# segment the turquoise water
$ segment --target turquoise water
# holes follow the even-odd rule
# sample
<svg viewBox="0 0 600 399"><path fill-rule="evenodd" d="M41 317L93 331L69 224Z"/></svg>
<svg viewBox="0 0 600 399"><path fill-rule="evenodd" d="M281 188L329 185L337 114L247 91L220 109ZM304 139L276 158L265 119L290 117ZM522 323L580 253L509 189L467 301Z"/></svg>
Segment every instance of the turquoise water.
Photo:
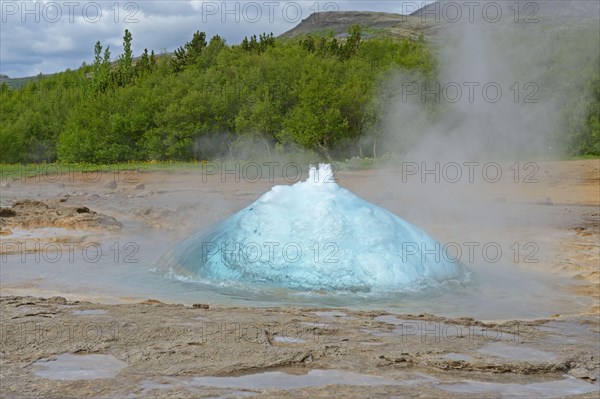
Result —
<svg viewBox="0 0 600 399"><path fill-rule="evenodd" d="M41 258L39 262L34 261L33 254L29 254L24 262L20 255L7 255L0 263L0 279L2 295L28 295L49 296L58 295L74 299L86 299L107 303L136 302L151 298L166 302L190 304L197 303L231 306L302 306L344 308L365 310L380 309L395 313L429 313L451 317L467 316L483 319L539 318L579 311L589 300L562 289L570 284L569 280L544 272L527 271L510 264L499 263L490 268L488 264L468 264L473 278L464 282L448 281L416 291L331 292L290 290L284 288L201 282L167 278L162 274L153 271L158 259L176 243L166 240L160 232L138 236L124 232L128 242L136 243L139 252L132 258L138 262L124 262L124 254L115 262L114 241L100 243L103 249L101 258L92 263L76 250L71 261L64 254L59 262L50 262ZM119 241L121 248L127 242Z"/></svg>

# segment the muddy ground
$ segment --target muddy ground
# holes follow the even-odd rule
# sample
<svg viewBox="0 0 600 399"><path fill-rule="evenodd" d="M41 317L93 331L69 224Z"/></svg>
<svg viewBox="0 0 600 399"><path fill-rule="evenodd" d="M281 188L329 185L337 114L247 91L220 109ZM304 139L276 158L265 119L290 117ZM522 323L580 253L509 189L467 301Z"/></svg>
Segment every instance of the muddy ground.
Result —
<svg viewBox="0 0 600 399"><path fill-rule="evenodd" d="M116 297L113 304L95 301L85 292L50 292L32 276L10 283L2 282L0 306L2 356L0 362L2 397L474 397L596 397L600 386L599 274L600 164L599 160L500 165L505 177L493 182L489 175L461 185L432 181L424 185L423 176L411 174L413 164L379 170L343 171L336 175L341 185L445 239L455 234L508 237L537 237L542 248L555 248L540 255L541 263L519 265L564 277L574 298L588 298L574 311L541 319L476 320L468 314L457 319L430 315L426 308L416 314L393 315L383 311L359 311L305 307L236 307L213 303L163 303L152 298ZM106 241L152 230L174 241L225 217L249 204L275 184L289 184L302 179L294 174L266 176L259 180L242 166L229 175L216 172L215 165L184 171L143 172L133 169L100 174L50 170L26 170L2 176L0 224L3 243L66 242ZM2 245L2 256L17 256L14 246ZM2 263L4 276L13 272ZM505 215L523 212L511 219ZM476 192L477 202L469 202Z"/></svg>

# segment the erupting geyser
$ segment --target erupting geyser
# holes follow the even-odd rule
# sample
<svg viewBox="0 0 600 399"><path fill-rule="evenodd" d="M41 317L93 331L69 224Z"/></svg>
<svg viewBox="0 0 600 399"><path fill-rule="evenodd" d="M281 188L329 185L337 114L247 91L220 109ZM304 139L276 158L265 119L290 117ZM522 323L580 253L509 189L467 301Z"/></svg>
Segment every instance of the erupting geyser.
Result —
<svg viewBox="0 0 600 399"><path fill-rule="evenodd" d="M442 250L441 245L422 231L391 213L364 200L336 184L329 165L321 164L319 169L311 165L308 180L289 186L275 186L256 201L224 221L196 233L179 243L159 260L158 268L180 278L213 283L240 283L244 285L278 287L301 290L356 291L410 291L448 280L461 280L467 272L459 262L454 262L444 253L431 253Z"/></svg>

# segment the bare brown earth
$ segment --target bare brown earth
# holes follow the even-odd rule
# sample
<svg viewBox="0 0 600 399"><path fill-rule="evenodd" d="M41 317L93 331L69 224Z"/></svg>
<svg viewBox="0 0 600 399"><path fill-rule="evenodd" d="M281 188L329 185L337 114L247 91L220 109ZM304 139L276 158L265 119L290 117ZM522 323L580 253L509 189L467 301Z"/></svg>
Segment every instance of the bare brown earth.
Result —
<svg viewBox="0 0 600 399"><path fill-rule="evenodd" d="M595 305L570 314L539 320L480 321L470 317L445 318L426 313L389 316L386 312L292 307L253 308L200 303L194 306L162 303L152 299L120 297L115 305L90 301L84 293L75 298L69 292L54 297L38 287L34 276L19 285L2 284L0 303L0 388L2 397L301 397L430 397L453 398L538 397L596 397L600 387L599 314L600 160L537 163L534 183L515 182L512 175L494 184L475 182L483 212L465 225L464 230L479 229L482 236L495 229L502 235L547 232L548 242L560 247L543 262L544 271L570 279L572 293L593 298ZM66 173L57 177L12 176L1 190L0 205L18 214L0 214L2 229L27 229L35 232L34 227L61 227L55 241L63 234L129 234L133 231L157 230L177 240L248 205L274 184L291 184L283 178L234 181L235 176L203 175L200 165L196 170L151 172L119 171L92 178L82 173ZM472 188L432 185L443 193L432 197L422 196L430 189L413 180L402 181L398 166L382 170L347 171L337 174L340 184L361 196L428 227L436 237L446 237L450 224L462 219L463 208L444 208L445 219L437 217L434 210L422 214L414 210L441 203ZM531 217L526 226L504 225L487 212L494 205L539 210L540 217ZM66 354L70 357L59 375L44 374L59 365ZM16 200L42 201L13 206ZM74 374L74 370L89 368L88 374ZM80 215L99 215L82 222ZM7 233L2 239L21 240ZM76 212L84 206L91 212Z"/></svg>
<svg viewBox="0 0 600 399"><path fill-rule="evenodd" d="M75 228L117 230L123 226L113 217L100 214L84 206L61 206L60 202L65 202L69 197L65 197L57 201L47 201L45 202L27 199L15 202L9 207L0 208L0 228L3 235L10 234L10 227L30 228L51 227L63 227L72 229Z"/></svg>

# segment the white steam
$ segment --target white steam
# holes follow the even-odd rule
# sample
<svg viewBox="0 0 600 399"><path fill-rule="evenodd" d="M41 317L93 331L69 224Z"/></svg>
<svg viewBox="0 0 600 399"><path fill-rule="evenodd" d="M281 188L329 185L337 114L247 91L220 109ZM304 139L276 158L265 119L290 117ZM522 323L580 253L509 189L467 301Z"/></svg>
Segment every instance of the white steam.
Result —
<svg viewBox="0 0 600 399"><path fill-rule="evenodd" d="M599 24L598 3L586 1L502 2L448 2L443 2L421 18L434 24L438 32L433 37L439 69L436 83L428 82L417 76L399 72L388 87L388 98L383 125L385 148L403 155L402 159L443 161L460 160L513 159L527 157L554 158L561 153L569 120L583 113L589 93L585 91L590 75L581 74L581 69L596 63L599 58L598 34ZM462 17L454 22L456 6L461 9ZM470 18L469 3L472 8Z"/></svg>

